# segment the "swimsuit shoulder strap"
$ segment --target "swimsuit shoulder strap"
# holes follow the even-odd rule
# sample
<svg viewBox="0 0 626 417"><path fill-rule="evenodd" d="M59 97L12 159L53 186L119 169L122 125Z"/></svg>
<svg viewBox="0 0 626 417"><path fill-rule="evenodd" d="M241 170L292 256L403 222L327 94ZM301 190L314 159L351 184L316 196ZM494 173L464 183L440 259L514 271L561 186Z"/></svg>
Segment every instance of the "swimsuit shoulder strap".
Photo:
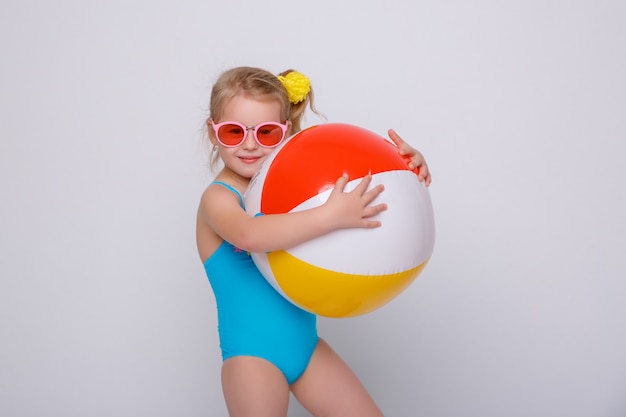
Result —
<svg viewBox="0 0 626 417"><path fill-rule="evenodd" d="M223 186L231 191L237 195L239 199L241 207L244 207L244 203L243 199L241 195L235 188L230 185L220 181L215 181L210 184L215 184Z"/></svg>

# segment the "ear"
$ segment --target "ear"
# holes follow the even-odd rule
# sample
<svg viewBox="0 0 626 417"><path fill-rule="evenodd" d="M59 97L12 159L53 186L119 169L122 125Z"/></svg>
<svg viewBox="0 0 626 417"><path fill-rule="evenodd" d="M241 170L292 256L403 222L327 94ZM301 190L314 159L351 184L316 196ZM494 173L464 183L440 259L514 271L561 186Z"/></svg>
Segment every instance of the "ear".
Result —
<svg viewBox="0 0 626 417"><path fill-rule="evenodd" d="M217 140L214 129L213 128L213 122L211 119L207 119L205 123L206 125L208 136L210 141L212 145L216 145L217 144Z"/></svg>

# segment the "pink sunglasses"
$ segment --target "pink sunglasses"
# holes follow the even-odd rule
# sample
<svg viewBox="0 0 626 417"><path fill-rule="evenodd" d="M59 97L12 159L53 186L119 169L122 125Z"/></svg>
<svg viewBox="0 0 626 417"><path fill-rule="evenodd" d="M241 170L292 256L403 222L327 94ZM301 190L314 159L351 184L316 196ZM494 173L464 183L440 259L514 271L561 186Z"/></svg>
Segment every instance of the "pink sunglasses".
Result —
<svg viewBox="0 0 626 417"><path fill-rule="evenodd" d="M261 123L255 126L247 126L237 122L231 121L224 122L217 124L211 121L214 130L218 141L225 147L236 147L240 145L245 141L248 131L253 130L253 136L258 144L262 147L271 148L278 146L284 138L288 128L288 124L282 124L275 122L267 122Z"/></svg>

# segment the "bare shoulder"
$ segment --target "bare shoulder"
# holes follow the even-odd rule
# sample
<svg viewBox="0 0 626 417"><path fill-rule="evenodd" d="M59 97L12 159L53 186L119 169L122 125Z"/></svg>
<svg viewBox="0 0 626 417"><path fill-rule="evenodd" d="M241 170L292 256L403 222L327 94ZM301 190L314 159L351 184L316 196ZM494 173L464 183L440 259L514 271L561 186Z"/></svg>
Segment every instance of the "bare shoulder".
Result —
<svg viewBox="0 0 626 417"><path fill-rule="evenodd" d="M229 185L226 186L213 183L206 188L201 197L198 212L198 221L205 223L211 227L216 233L223 236L223 233L233 229L249 217L243 208L240 199L241 191L234 187Z"/></svg>
<svg viewBox="0 0 626 417"><path fill-rule="evenodd" d="M221 209L230 209L234 203L239 207L239 197L231 190L224 186L212 183L208 186L201 195L199 209L199 215L203 217L208 217L213 213L221 211Z"/></svg>
<svg viewBox="0 0 626 417"><path fill-rule="evenodd" d="M223 238L217 233L215 225L221 223L220 213L229 210L230 200L236 198L235 194L222 186L211 184L203 191L201 196L197 215L196 234L197 247L202 262L206 261L222 243Z"/></svg>
<svg viewBox="0 0 626 417"><path fill-rule="evenodd" d="M241 232L245 227L244 223L250 218L243 209L240 202L239 195L231 189L219 184L211 184L206 188L201 197L197 218L197 239L199 252L203 261L209 257L224 240L232 242Z"/></svg>

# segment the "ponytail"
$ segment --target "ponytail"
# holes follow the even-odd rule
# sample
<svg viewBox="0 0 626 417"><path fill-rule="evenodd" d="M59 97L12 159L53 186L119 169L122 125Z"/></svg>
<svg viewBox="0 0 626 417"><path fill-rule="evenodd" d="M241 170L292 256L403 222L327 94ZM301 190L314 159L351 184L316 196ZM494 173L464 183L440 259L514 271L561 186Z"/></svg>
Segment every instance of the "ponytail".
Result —
<svg viewBox="0 0 626 417"><path fill-rule="evenodd" d="M302 129L302 122L307 105L314 114L323 117L316 109L314 105L314 94L309 79L303 74L292 69L289 69L279 74L278 78L286 89L290 104L289 120L291 124L290 134L294 134L298 132Z"/></svg>

